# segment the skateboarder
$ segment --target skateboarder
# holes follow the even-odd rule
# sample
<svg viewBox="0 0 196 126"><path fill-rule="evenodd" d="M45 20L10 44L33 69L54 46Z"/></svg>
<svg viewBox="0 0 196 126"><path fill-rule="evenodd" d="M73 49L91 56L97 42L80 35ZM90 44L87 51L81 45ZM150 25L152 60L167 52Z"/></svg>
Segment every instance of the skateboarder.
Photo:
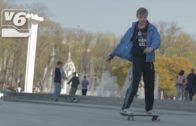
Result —
<svg viewBox="0 0 196 126"><path fill-rule="evenodd" d="M132 64L132 81L128 89L127 90L122 107L122 112L125 113L132 113L134 112L129 109L134 97L136 95L141 75L143 75L144 84L145 88L145 105L146 103L145 109L148 114L154 114L153 108L154 100L154 84L155 74L154 67L155 55L155 51L160 45L160 36L155 26L152 24L147 20L148 14L148 10L145 8L139 8L136 13L136 18L137 16L138 21L132 23L132 25L125 34L122 38L120 42L110 55L108 59L107 59L109 63L115 56L117 56L123 59L129 60Z"/></svg>

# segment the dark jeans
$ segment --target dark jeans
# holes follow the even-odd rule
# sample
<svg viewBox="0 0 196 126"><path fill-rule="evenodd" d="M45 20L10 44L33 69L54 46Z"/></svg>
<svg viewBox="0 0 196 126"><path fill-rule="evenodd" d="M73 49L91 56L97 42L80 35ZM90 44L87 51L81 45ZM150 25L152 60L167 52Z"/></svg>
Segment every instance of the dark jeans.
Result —
<svg viewBox="0 0 196 126"><path fill-rule="evenodd" d="M145 110L147 111L152 110L154 102L154 81L155 77L154 66L153 62L145 62L145 58L136 58L134 57L132 65L132 81L129 88L128 88L124 99L124 103L122 107L122 109L126 109L129 108L133 100L135 95L136 95L138 88L141 77L142 73L143 74L143 78L145 89L145 105L146 103Z"/></svg>
<svg viewBox="0 0 196 126"><path fill-rule="evenodd" d="M82 89L82 95L85 96L86 96L87 93L87 89Z"/></svg>
<svg viewBox="0 0 196 126"><path fill-rule="evenodd" d="M59 96L61 91L61 83L59 83L55 82L54 85L55 86L54 89L53 99L56 101L58 101Z"/></svg>
<svg viewBox="0 0 196 126"><path fill-rule="evenodd" d="M189 97L190 101L192 101L192 97L196 94L196 89L193 88L195 87L191 87L191 89L189 89Z"/></svg>

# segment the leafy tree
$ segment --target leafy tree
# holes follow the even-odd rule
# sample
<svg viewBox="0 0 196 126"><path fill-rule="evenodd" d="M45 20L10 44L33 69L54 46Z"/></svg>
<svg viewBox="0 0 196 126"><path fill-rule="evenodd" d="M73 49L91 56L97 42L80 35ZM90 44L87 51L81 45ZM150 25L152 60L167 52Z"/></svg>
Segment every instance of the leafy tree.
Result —
<svg viewBox="0 0 196 126"><path fill-rule="evenodd" d="M186 73L188 73L193 66L193 65L188 59L181 57L167 57L159 55L158 56L155 64L156 70L156 71L160 77L160 90L161 90L167 93L168 95L173 96L175 95L175 81L178 74L181 69L185 70Z"/></svg>

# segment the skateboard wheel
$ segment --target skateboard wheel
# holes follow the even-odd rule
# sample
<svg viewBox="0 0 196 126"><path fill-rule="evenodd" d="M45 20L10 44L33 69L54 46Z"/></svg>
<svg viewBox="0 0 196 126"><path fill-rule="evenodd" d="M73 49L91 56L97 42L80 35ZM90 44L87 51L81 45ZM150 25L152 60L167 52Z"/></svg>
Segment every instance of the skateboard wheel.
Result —
<svg viewBox="0 0 196 126"><path fill-rule="evenodd" d="M160 119L155 120L159 122L160 122Z"/></svg>
<svg viewBox="0 0 196 126"><path fill-rule="evenodd" d="M156 118L152 118L152 121L160 121L160 119Z"/></svg>
<svg viewBox="0 0 196 126"><path fill-rule="evenodd" d="M131 119L133 122L134 118L135 117L128 117L129 122Z"/></svg>

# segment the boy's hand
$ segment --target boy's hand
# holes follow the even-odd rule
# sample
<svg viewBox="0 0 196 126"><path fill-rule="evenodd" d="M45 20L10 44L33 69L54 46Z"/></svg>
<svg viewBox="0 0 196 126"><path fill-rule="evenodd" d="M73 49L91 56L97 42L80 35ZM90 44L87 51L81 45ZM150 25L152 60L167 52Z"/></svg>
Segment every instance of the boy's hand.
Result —
<svg viewBox="0 0 196 126"><path fill-rule="evenodd" d="M106 61L110 63L113 58L114 57L110 55L107 59Z"/></svg>
<svg viewBox="0 0 196 126"><path fill-rule="evenodd" d="M145 49L144 52L145 53L151 53L154 49L151 47L149 47Z"/></svg>

